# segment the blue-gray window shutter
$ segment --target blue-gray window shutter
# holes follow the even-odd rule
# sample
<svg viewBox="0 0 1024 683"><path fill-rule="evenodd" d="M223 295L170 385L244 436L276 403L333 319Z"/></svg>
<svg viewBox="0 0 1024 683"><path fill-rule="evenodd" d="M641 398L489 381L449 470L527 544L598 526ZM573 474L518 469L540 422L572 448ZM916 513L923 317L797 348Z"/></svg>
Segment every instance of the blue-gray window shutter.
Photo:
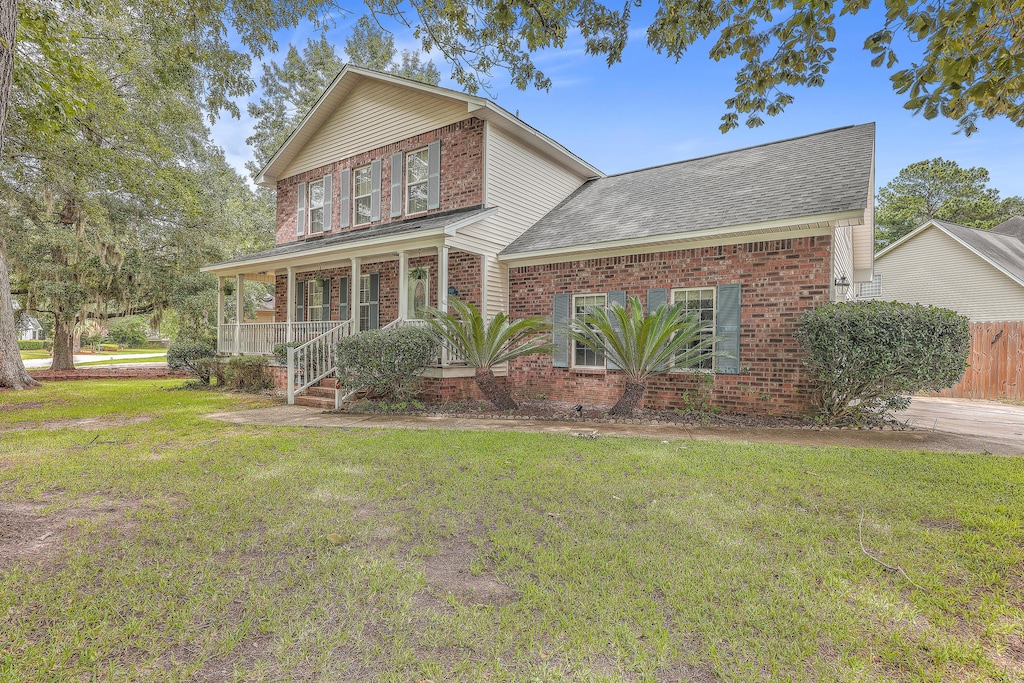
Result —
<svg viewBox="0 0 1024 683"><path fill-rule="evenodd" d="M404 154L400 152L391 155L391 182L390 215L392 218L397 217L402 215L403 194L403 162Z"/></svg>
<svg viewBox="0 0 1024 683"><path fill-rule="evenodd" d="M321 320L326 321L331 320L330 306L331 290L331 281L328 277L320 280L321 288L322 286L323 298L321 308Z"/></svg>
<svg viewBox="0 0 1024 683"><path fill-rule="evenodd" d="M369 319L369 329L379 329L379 273L371 273L369 277L370 284Z"/></svg>
<svg viewBox="0 0 1024 683"><path fill-rule="evenodd" d="M380 159L372 161L371 168L371 180L372 184L371 195L371 221L380 221L381 199L381 189L382 163Z"/></svg>
<svg viewBox="0 0 1024 683"><path fill-rule="evenodd" d="M340 175L340 213L339 228L345 228L349 227L351 218L351 171L345 168Z"/></svg>
<svg viewBox="0 0 1024 683"><path fill-rule="evenodd" d="M740 355L741 285L737 284L719 285L717 289L716 334L719 338L715 350L723 355L715 358L716 371L725 374L738 374L740 370Z"/></svg>
<svg viewBox="0 0 1024 683"><path fill-rule="evenodd" d="M305 281L296 281L295 318L295 322L305 322L305 298L306 292Z"/></svg>
<svg viewBox="0 0 1024 683"><path fill-rule="evenodd" d="M427 209L430 210L439 208L440 200L440 141L434 141L428 145L428 200Z"/></svg>
<svg viewBox="0 0 1024 683"><path fill-rule="evenodd" d="M552 353L553 367L565 368L569 367L570 342L568 334L568 328L570 321L571 296L567 294L557 294L553 296L552 331L552 339L554 346Z"/></svg>
<svg viewBox="0 0 1024 683"><path fill-rule="evenodd" d="M668 303L668 290L664 288L656 288L654 289L649 289L647 293L647 314L649 315L659 307ZM660 364L655 368L659 371L663 371L667 369L666 364Z"/></svg>
<svg viewBox="0 0 1024 683"><path fill-rule="evenodd" d="M654 310L668 302L668 290L663 288L659 288L657 289L649 289L647 295L647 314L650 315Z"/></svg>
<svg viewBox="0 0 1024 683"><path fill-rule="evenodd" d="M350 319L349 306L349 277L341 277L339 281L339 320L346 321Z"/></svg>
<svg viewBox="0 0 1024 683"><path fill-rule="evenodd" d="M607 293L607 306L609 310L609 316L614 327L618 332L620 328L617 322L617 318L611 313L612 306L616 304L624 308L627 306L627 295L625 291L615 291ZM607 359L607 368L611 370L622 369L609 358Z"/></svg>
<svg viewBox="0 0 1024 683"><path fill-rule="evenodd" d="M296 232L297 236L303 236L305 233L306 217L306 206L307 194L305 181L297 184L297 207Z"/></svg>
<svg viewBox="0 0 1024 683"><path fill-rule="evenodd" d="M323 228L325 232L332 230L333 183L333 179L331 174L326 174L324 180Z"/></svg>

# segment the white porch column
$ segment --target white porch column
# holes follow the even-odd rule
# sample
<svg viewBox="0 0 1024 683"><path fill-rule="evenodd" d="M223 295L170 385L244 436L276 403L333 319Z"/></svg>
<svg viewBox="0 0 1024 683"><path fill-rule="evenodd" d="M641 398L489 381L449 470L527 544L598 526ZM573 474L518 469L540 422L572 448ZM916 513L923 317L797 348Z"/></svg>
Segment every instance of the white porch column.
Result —
<svg viewBox="0 0 1024 683"><path fill-rule="evenodd" d="M398 318L403 319L411 317L409 314L409 305L408 296L409 292L408 271L408 263L407 252L401 250L398 254Z"/></svg>
<svg viewBox="0 0 1024 683"><path fill-rule="evenodd" d="M217 282L218 289L217 308L217 327L218 341L217 348L218 352L226 352L227 348L221 348L222 330L225 323L225 303L224 286L225 278L218 275Z"/></svg>
<svg viewBox="0 0 1024 683"><path fill-rule="evenodd" d="M236 275L236 289L235 293L236 299L236 333L235 338L236 340L234 354L239 356L239 351L241 344L241 326L244 315L244 298L243 294L244 282L244 276L240 273Z"/></svg>
<svg viewBox="0 0 1024 683"><path fill-rule="evenodd" d="M360 303L360 294L361 290L360 281L360 259L357 257L351 257L350 295L350 317L353 322L350 331L353 334L360 331L359 326L361 308Z"/></svg>
<svg viewBox="0 0 1024 683"><path fill-rule="evenodd" d="M287 329L286 334L286 340L289 344L294 341L294 330L293 326L295 307L295 291L296 287L295 274L295 270L293 266L289 266L287 270L286 316Z"/></svg>
<svg viewBox="0 0 1024 683"><path fill-rule="evenodd" d="M448 313L448 267L449 247L441 244L438 248L438 291L437 295L438 303L438 311ZM441 354L441 367L447 367L449 360L449 353L446 345L442 343Z"/></svg>

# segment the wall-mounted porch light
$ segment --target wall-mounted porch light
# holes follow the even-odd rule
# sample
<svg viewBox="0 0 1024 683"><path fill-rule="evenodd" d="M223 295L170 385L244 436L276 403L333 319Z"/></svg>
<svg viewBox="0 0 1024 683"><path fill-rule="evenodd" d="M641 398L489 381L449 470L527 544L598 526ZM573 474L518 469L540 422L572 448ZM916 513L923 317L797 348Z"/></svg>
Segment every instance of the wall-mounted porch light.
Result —
<svg viewBox="0 0 1024 683"><path fill-rule="evenodd" d="M456 297L459 295L459 291L454 285L450 285L448 286L447 295Z"/></svg>
<svg viewBox="0 0 1024 683"><path fill-rule="evenodd" d="M849 288L851 283L846 275L843 276L834 280L834 286L840 298L845 298L846 293Z"/></svg>

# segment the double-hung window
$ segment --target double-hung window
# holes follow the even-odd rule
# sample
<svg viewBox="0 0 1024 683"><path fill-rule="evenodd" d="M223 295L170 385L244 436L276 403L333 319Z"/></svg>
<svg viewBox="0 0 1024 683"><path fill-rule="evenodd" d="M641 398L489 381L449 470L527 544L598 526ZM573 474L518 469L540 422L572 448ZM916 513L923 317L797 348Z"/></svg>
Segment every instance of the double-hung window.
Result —
<svg viewBox="0 0 1024 683"><path fill-rule="evenodd" d="M406 182L407 214L414 214L428 210L429 151L428 147L408 154L406 160Z"/></svg>
<svg viewBox="0 0 1024 683"><path fill-rule="evenodd" d="M372 219L372 200L373 182L371 165L354 170L354 185L353 206L354 218L353 222L356 226L370 223Z"/></svg>
<svg viewBox="0 0 1024 683"><path fill-rule="evenodd" d="M687 354L691 355L710 354L713 350L706 342L715 335L715 288L693 288L672 290L672 304L682 303L688 314L696 314L702 325L698 335L681 352L685 358ZM713 356L702 359L694 365L688 365L689 368L708 370L713 370Z"/></svg>
<svg viewBox="0 0 1024 683"><path fill-rule="evenodd" d="M309 183L309 230L310 234L316 234L324 232L324 207L325 201L324 180L320 179Z"/></svg>
<svg viewBox="0 0 1024 683"><path fill-rule="evenodd" d="M306 293L307 299L306 304L307 320L312 322L324 320L324 316L325 290L328 285L327 281L318 278L308 280L306 286Z"/></svg>
<svg viewBox="0 0 1024 683"><path fill-rule="evenodd" d="M578 367L605 367L605 356L602 352L592 349L576 339L573 343L573 366ZM573 299L573 314L575 319L579 320L588 312L596 308L604 308L607 304L607 294L591 294L589 295L576 295Z"/></svg>
<svg viewBox="0 0 1024 683"><path fill-rule="evenodd" d="M379 272L360 275L359 318L359 331L379 329Z"/></svg>

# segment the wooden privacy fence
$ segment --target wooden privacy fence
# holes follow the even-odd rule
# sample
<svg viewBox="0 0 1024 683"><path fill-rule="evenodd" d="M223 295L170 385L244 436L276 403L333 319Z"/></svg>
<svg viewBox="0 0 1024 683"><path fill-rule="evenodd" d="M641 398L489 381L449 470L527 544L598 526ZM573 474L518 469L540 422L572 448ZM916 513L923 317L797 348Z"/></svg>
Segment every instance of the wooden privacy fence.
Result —
<svg viewBox="0 0 1024 683"><path fill-rule="evenodd" d="M937 394L939 396L962 398L987 399L1006 398L1024 400L1024 321L986 322L971 323L971 344L967 372L958 384Z"/></svg>

